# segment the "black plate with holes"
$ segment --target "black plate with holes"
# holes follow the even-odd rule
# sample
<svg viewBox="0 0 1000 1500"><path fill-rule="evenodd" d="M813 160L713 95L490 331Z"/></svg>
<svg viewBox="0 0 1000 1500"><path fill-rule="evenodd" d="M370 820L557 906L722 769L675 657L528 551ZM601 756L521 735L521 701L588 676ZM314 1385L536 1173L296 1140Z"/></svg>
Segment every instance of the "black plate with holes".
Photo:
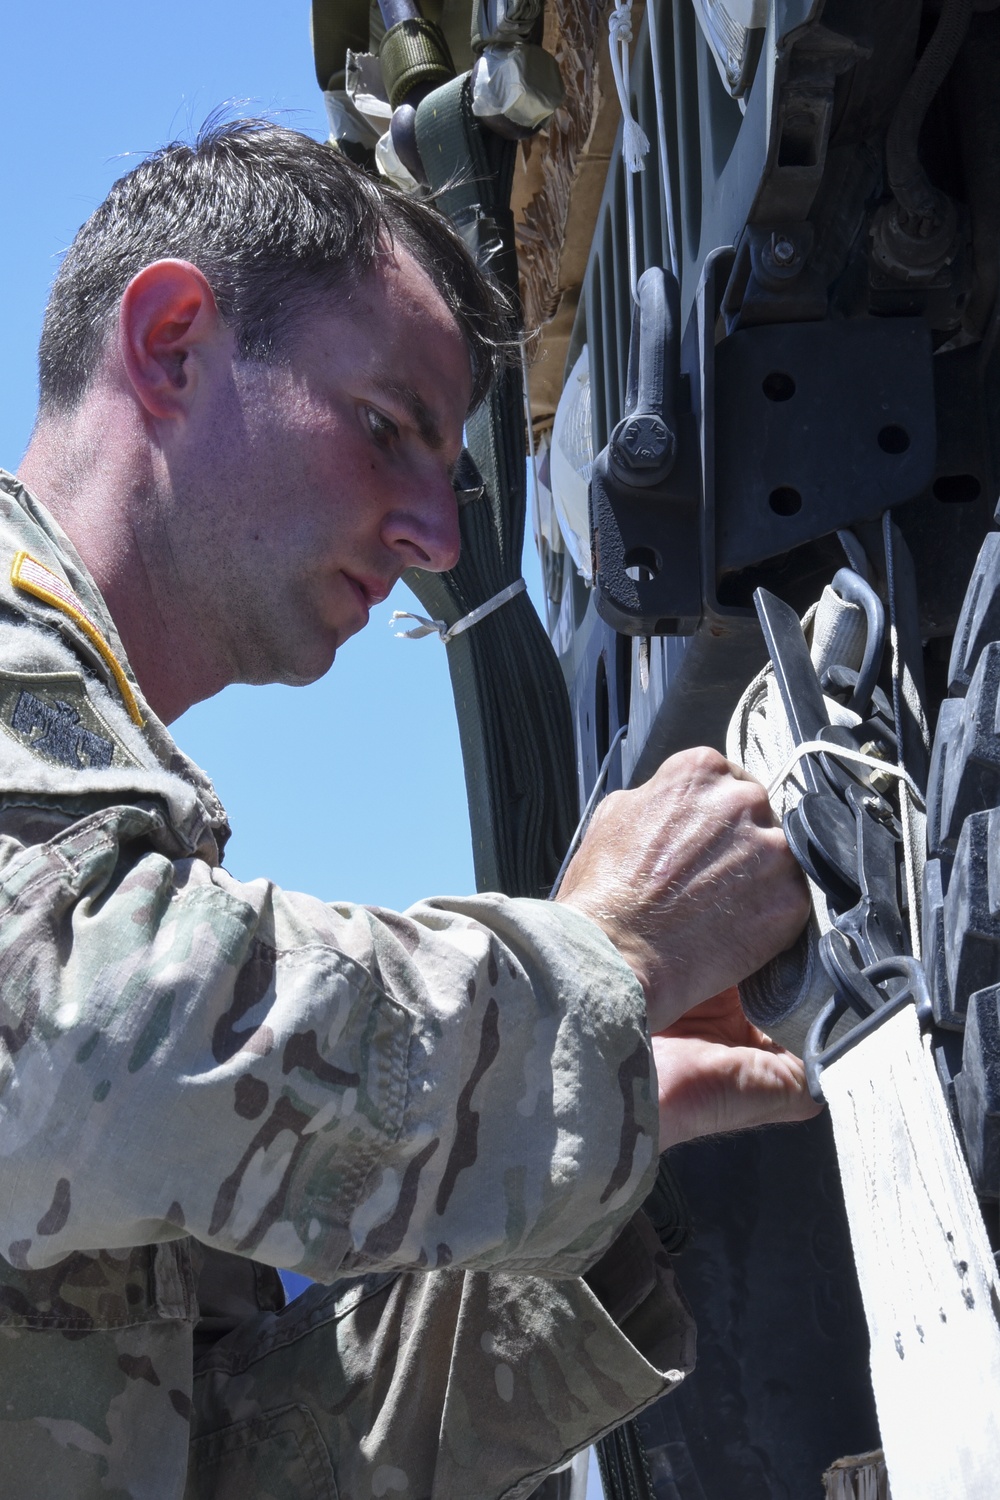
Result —
<svg viewBox="0 0 1000 1500"><path fill-rule="evenodd" d="M718 572L737 570L854 522L872 518L921 492L934 480L936 438L931 346L928 328L914 319L861 318L848 320L762 326L731 334L716 348L716 562Z"/></svg>

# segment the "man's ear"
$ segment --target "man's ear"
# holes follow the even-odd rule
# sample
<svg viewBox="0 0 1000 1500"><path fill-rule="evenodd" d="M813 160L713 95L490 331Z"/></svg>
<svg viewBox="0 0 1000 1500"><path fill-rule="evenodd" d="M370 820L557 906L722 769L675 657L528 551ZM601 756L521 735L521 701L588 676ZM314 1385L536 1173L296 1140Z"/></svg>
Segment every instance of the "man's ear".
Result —
<svg viewBox="0 0 1000 1500"><path fill-rule="evenodd" d="M124 291L119 310L119 348L125 372L141 404L154 418L169 419L184 415L205 372L205 357L232 339L220 316L211 287L199 268L184 260L166 259L149 264L133 278Z"/></svg>

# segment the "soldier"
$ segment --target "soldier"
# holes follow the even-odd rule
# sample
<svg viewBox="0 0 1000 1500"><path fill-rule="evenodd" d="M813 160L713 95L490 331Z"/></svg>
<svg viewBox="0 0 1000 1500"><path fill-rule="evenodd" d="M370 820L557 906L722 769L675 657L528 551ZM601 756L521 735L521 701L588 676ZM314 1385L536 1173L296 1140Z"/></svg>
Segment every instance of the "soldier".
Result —
<svg viewBox="0 0 1000 1500"><path fill-rule="evenodd" d="M506 339L503 308L452 232L430 211L377 185L329 149L286 129L243 121L163 151L121 179L72 244L54 286L41 342L41 411L19 476L0 479L0 974L0 1359L3 1395L0 1490L28 1500L86 1497L525 1496L552 1467L674 1385L693 1361L692 1328L640 1209L665 1146L701 1133L812 1114L800 1063L744 1021L732 986L795 938L807 914L805 889L760 787L708 750L673 758L646 787L605 800L554 903L482 897L424 902L402 916L234 881L221 862L228 826L209 782L177 749L163 725L228 682L310 682L409 566L447 570L458 554L452 474L468 409L484 392ZM322 1282L285 1310L276 1267L293 1268Z"/></svg>

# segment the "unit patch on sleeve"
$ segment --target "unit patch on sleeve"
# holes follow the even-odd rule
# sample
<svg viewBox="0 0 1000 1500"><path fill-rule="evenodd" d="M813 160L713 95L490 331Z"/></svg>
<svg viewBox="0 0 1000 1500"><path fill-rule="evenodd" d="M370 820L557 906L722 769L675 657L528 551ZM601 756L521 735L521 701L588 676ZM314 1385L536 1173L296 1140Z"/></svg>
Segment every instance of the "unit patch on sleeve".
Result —
<svg viewBox="0 0 1000 1500"><path fill-rule="evenodd" d="M0 678L0 727L28 749L49 762L78 769L105 769L113 764L137 764L134 756L126 750L89 701L83 679L75 673L39 674L4 673Z"/></svg>

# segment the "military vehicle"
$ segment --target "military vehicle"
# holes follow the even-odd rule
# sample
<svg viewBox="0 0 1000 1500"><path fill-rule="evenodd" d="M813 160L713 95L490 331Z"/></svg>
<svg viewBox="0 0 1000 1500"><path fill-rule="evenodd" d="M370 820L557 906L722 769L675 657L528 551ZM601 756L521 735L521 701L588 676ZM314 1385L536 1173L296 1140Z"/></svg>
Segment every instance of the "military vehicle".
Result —
<svg viewBox="0 0 1000 1500"><path fill-rule="evenodd" d="M1000 927L996 868L1000 781L1000 536L994 528L1000 424L1000 9L994 0L625 0L474 0L380 0L381 8L313 0L317 69L337 145L413 192L431 194L520 304L525 356L468 424L468 459L458 484L465 549L453 574L410 577L430 621L476 623L448 638L480 887L543 897L553 888L582 820L604 792L643 781L670 752L707 742L753 763L754 717L766 699L781 719L776 740L798 768L775 781L788 837L811 879L821 930L783 966L746 987L746 1004L807 1050L813 1079L902 1007L916 1005L991 1247L1000 1243ZM888 1493L869 1371L869 1340L830 1120L691 1144L669 1152L649 1207L699 1321L699 1367L677 1393L601 1443L605 1493L670 1500L786 1500ZM528 491L545 588L541 623L519 583ZM949 1495L989 1495L960 1469ZM886 1141L905 1127L903 1107L886 1115ZM570 1495L567 1474L539 1493ZM926 1392L927 1427L941 1393Z"/></svg>

